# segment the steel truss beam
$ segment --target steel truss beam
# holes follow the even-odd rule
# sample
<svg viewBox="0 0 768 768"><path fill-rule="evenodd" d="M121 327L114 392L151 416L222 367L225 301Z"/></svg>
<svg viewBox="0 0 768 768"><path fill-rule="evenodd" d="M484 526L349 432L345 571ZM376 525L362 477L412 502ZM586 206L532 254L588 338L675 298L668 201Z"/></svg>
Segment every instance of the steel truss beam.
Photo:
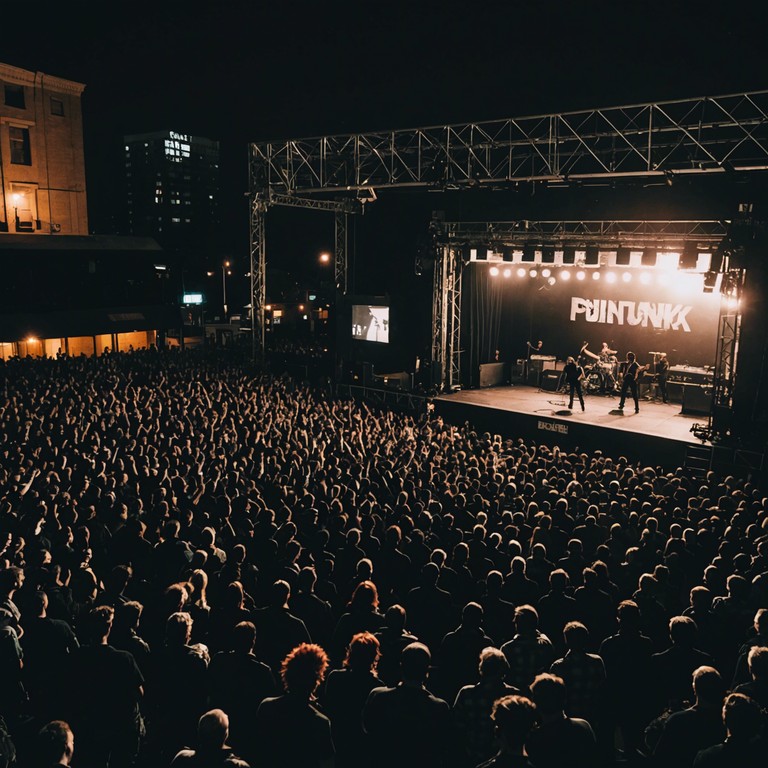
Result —
<svg viewBox="0 0 768 768"><path fill-rule="evenodd" d="M461 298L463 264L461 251L453 247L443 246L439 251L436 258L433 279L432 348L432 370L436 372L432 383L438 386L441 391L451 391L461 383Z"/></svg>
<svg viewBox="0 0 768 768"><path fill-rule="evenodd" d="M270 190L255 190L254 178L251 174L250 183L252 193L250 199L250 269L251 289L252 355L254 360L263 362L265 347L266 258L266 212L270 206L285 206L332 212L335 216L335 252L334 257L336 288L341 294L345 294L347 290L348 257L347 252L347 214L362 213L364 200L341 198L334 200L327 200L316 198L304 198L283 194Z"/></svg>
<svg viewBox="0 0 768 768"><path fill-rule="evenodd" d="M250 207L250 274L252 349L252 356L255 361L263 362L265 343L265 313L266 291L266 255L265 222L266 204L257 199L252 199Z"/></svg>
<svg viewBox="0 0 768 768"><path fill-rule="evenodd" d="M335 287L338 294L346 295L348 288L348 213L338 210L334 213L335 219L335 256L334 263Z"/></svg>
<svg viewBox="0 0 768 768"><path fill-rule="evenodd" d="M251 144L249 152L253 189L276 191L288 194L347 193L367 189L430 187L446 189L527 181L568 181L624 177L666 177L768 169L768 90L735 94L443 126L311 138Z"/></svg>
<svg viewBox="0 0 768 768"><path fill-rule="evenodd" d="M432 226L438 243L449 243L455 245L478 245L515 247L530 244L561 244L622 245L638 247L660 245L668 247L694 242L704 246L718 245L727 236L729 222L698 220L680 221L650 221L519 221L497 222L434 222Z"/></svg>
<svg viewBox="0 0 768 768"><path fill-rule="evenodd" d="M745 282L746 272L743 268L727 268L722 272L721 301L713 385L712 405L709 420L709 430L712 436L729 437L733 426L732 421L734 405L733 399L736 382L737 363L741 326L741 298Z"/></svg>

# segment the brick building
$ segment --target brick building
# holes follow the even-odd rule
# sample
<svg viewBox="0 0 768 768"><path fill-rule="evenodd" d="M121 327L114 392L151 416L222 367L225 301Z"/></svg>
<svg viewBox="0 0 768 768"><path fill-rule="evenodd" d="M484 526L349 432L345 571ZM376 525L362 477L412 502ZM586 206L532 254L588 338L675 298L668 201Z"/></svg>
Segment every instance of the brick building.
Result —
<svg viewBox="0 0 768 768"><path fill-rule="evenodd" d="M16 234L49 235L53 234L88 235L88 225L81 98L85 85L39 72L32 72L0 62L0 236Z"/></svg>

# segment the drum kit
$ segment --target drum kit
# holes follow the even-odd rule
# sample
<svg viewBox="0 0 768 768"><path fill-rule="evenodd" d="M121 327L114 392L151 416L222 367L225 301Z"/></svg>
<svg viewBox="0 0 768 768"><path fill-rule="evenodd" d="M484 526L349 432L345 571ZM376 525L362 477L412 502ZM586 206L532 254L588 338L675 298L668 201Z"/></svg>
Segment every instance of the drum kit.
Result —
<svg viewBox="0 0 768 768"><path fill-rule="evenodd" d="M619 367L619 361L615 354L599 355L588 350L585 345L581 350L581 354L595 361L588 368L585 364L585 392L592 394L612 394L618 391Z"/></svg>

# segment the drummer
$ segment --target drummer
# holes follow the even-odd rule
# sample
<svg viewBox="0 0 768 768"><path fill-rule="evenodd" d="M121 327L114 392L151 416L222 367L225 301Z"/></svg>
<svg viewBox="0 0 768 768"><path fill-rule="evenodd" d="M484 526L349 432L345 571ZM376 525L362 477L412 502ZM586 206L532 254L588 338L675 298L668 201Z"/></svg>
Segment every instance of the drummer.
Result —
<svg viewBox="0 0 768 768"><path fill-rule="evenodd" d="M599 355L601 362L606 363L615 363L616 361L617 350L611 349L606 341L602 342L602 347Z"/></svg>

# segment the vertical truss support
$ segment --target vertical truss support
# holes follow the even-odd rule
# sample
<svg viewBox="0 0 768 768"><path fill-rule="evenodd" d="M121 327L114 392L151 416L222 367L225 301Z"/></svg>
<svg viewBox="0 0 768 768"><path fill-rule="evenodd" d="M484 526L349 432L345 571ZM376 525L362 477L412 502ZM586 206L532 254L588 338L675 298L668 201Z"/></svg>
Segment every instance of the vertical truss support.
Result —
<svg viewBox="0 0 768 768"><path fill-rule="evenodd" d="M462 266L460 249L443 246L436 255L433 278L432 349L432 369L435 373L432 383L442 391L451 391L460 385L461 381L460 363L461 359L461 302Z"/></svg>
<svg viewBox="0 0 768 768"><path fill-rule="evenodd" d="M252 357L254 362L264 362L265 346L265 314L266 292L266 252L265 217L267 204L253 195L250 202L251 207L250 216L250 267L252 342Z"/></svg>
<svg viewBox="0 0 768 768"><path fill-rule="evenodd" d="M432 340L431 367L433 378L431 383L441 391L445 390L446 374L447 322L446 289L445 284L450 252L449 246L442 246L436 254L433 276L432 323Z"/></svg>
<svg viewBox="0 0 768 768"><path fill-rule="evenodd" d="M722 273L720 318L719 319L714 376L714 385L712 407L710 417L710 431L713 436L724 437L729 435L733 425L733 398L736 381L736 371L741 325L740 302L745 279L745 269L728 269Z"/></svg>
<svg viewBox="0 0 768 768"><path fill-rule="evenodd" d="M335 218L335 252L334 256L335 284L337 295L346 295L348 288L348 215L346 211L340 210L336 210L334 214Z"/></svg>
<svg viewBox="0 0 768 768"><path fill-rule="evenodd" d="M449 278L446 285L449 322L449 359L448 386L451 391L461 384L461 308L462 270L461 250L456 248L450 250L449 273Z"/></svg>

